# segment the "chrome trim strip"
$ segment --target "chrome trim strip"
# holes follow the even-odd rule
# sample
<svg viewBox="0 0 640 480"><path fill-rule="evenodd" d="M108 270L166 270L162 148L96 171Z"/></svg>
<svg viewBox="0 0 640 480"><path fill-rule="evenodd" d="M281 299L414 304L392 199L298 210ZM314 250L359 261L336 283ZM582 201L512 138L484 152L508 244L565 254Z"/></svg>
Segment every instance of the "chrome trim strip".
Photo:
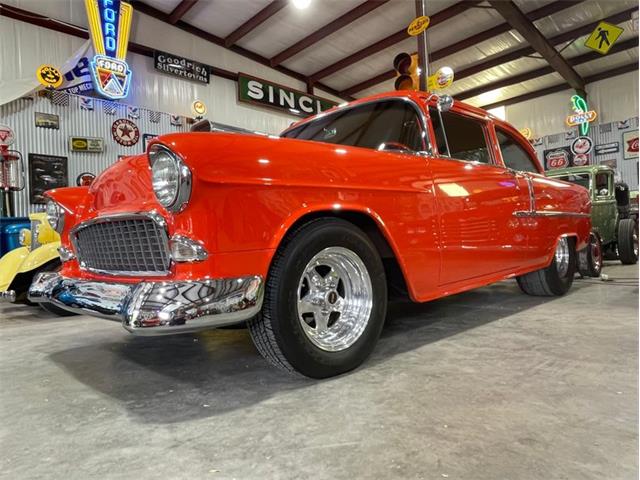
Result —
<svg viewBox="0 0 640 480"><path fill-rule="evenodd" d="M590 214L584 213L575 212L553 211L550 210L546 211L516 211L512 214L517 217L558 217L562 216L579 217L590 217Z"/></svg>
<svg viewBox="0 0 640 480"><path fill-rule="evenodd" d="M29 299L34 302L49 302L66 310L122 322L123 327L135 335L150 336L198 331L238 323L249 319L258 314L261 308L264 294L264 284L261 276L187 281L147 282L130 284L77 280L63 277L55 271L37 274L29 290Z"/></svg>
<svg viewBox="0 0 640 480"><path fill-rule="evenodd" d="M194 262L203 261L208 258L208 253L202 243L185 236L176 234L171 237L169 244L169 250L171 258L174 262L185 262L189 263ZM194 257L190 259L184 259L182 260L175 258L173 251L173 243L179 244L193 250Z"/></svg>
<svg viewBox="0 0 640 480"><path fill-rule="evenodd" d="M81 223L72 228L69 235L73 248L79 260L79 266L83 270L105 275L114 276L156 277L170 274L170 268L164 271L144 272L130 271L104 270L88 267L82 262L82 254L77 243L77 233L86 227L100 223L105 223L114 220L121 220L145 218L150 219L159 225L162 229L166 238L165 245L167 254L171 263L171 253L169 247L169 235L166 220L157 212L153 210L148 212L127 212L103 215L98 216Z"/></svg>

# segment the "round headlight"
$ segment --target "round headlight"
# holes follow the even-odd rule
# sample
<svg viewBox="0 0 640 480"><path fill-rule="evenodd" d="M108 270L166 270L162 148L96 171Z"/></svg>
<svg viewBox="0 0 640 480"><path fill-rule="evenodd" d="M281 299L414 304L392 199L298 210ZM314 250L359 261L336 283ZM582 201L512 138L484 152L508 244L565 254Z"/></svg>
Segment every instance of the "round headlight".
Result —
<svg viewBox="0 0 640 480"><path fill-rule="evenodd" d="M152 184L154 192L160 204L171 211L177 212L182 210L186 205L189 199L191 191L191 172L177 155L162 145L156 144L151 146L149 153L149 158L152 174Z"/></svg>
<svg viewBox="0 0 640 480"><path fill-rule="evenodd" d="M61 233L63 228L64 222L64 212L61 206L52 200L48 199L46 205L46 214L47 220L49 224L56 232Z"/></svg>
<svg viewBox="0 0 640 480"><path fill-rule="evenodd" d="M18 239L20 244L24 246L26 246L30 245L31 241L31 231L28 229L21 229L19 233L19 235Z"/></svg>

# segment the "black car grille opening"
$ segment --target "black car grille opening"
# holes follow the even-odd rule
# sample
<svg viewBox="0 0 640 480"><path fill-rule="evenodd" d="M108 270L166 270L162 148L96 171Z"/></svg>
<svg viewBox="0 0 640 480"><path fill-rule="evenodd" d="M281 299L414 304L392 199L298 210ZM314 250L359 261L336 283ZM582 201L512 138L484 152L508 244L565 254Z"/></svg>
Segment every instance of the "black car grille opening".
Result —
<svg viewBox="0 0 640 480"><path fill-rule="evenodd" d="M169 272L170 260L167 235L164 228L152 219L145 217L137 218L109 219L82 226L75 232L75 242L78 258L82 267L87 269L103 272L118 274L161 274Z"/></svg>

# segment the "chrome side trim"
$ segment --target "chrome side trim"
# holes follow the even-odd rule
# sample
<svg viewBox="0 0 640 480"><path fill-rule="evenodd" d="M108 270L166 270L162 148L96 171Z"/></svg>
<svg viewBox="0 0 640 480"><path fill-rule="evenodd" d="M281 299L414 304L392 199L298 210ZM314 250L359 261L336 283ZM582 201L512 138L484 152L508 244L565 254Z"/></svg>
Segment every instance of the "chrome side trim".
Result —
<svg viewBox="0 0 640 480"><path fill-rule="evenodd" d="M150 336L198 331L238 323L249 319L258 314L261 308L264 294L263 280L261 276L189 281L147 282L129 284L88 281L65 278L53 271L36 275L29 291L29 299L34 302L49 302L69 311L87 314L122 322L123 327L135 335Z"/></svg>
<svg viewBox="0 0 640 480"><path fill-rule="evenodd" d="M516 211L512 214L517 217L558 217L562 216L577 217L590 217L590 214L584 213L575 212L553 211L550 210L546 211Z"/></svg>
<svg viewBox="0 0 640 480"><path fill-rule="evenodd" d="M154 210L146 212L128 212L104 215L100 215L79 224L72 228L69 235L73 248L79 261L79 265L82 270L88 271L109 276L125 276L148 277L156 277L170 274L170 268L164 271L144 272L130 271L104 270L88 267L82 263L82 253L77 242L77 233L82 229L89 226L114 220L138 219L142 217L150 219L161 227L166 238L163 238L169 259L171 259L169 247L169 237L167 223L163 216Z"/></svg>
<svg viewBox="0 0 640 480"><path fill-rule="evenodd" d="M169 245L169 249L171 257L174 262L194 262L203 261L208 258L208 254L202 242L194 240L188 237L181 235L173 235L170 240ZM173 249L174 244L177 244L186 248L189 248L193 253L193 258L185 259L176 258Z"/></svg>

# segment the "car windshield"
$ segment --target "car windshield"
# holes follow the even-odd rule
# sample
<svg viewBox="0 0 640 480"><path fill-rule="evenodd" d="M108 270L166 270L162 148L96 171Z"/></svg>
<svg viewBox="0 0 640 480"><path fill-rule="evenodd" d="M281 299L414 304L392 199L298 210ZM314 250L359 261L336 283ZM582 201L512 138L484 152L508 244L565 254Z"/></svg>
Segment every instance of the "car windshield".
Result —
<svg viewBox="0 0 640 480"><path fill-rule="evenodd" d="M589 174L584 173L582 174L572 174L554 177L560 180L576 184L588 189L590 188L590 183Z"/></svg>
<svg viewBox="0 0 640 480"><path fill-rule="evenodd" d="M282 137L375 149L379 149L385 145L394 145L398 150L415 151L423 150L422 126L415 108L405 101L392 99L358 105L350 108L342 109L295 127L282 133Z"/></svg>

